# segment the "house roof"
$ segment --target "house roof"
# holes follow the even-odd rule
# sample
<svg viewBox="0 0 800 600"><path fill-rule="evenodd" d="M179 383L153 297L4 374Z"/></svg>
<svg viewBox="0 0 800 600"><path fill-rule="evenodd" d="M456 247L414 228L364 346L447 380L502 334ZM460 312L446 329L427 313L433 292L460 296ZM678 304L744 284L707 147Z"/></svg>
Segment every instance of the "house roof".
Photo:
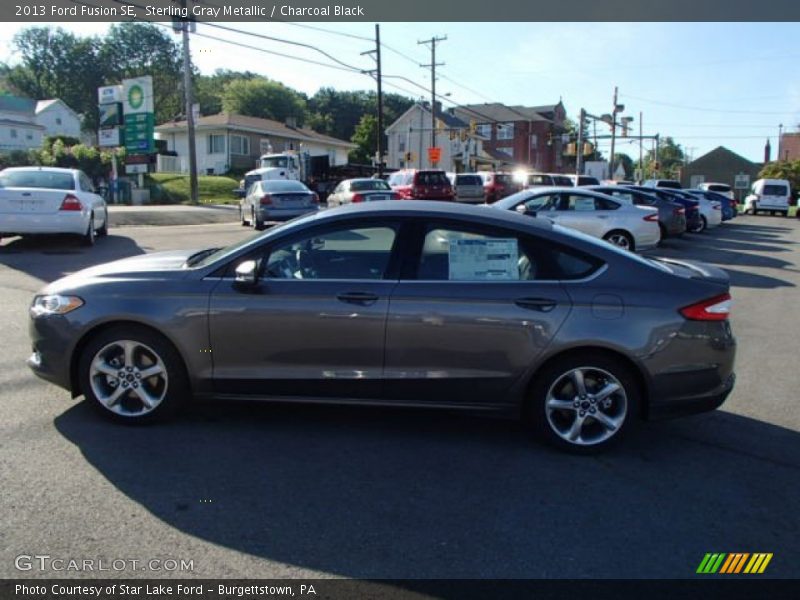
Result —
<svg viewBox="0 0 800 600"><path fill-rule="evenodd" d="M445 127L449 129L465 129L469 127L468 122L464 121L448 110L442 110L440 106L437 106L435 112L436 118L444 123ZM416 111L421 110L430 115L430 104L426 102L416 102L391 124L386 128L387 132L393 129L404 120L406 116ZM428 123L427 127L431 127Z"/></svg>
<svg viewBox="0 0 800 600"><path fill-rule="evenodd" d="M0 125L16 126L34 129L44 130L44 127L35 123L31 121L26 121L11 119L4 118L0 118Z"/></svg>
<svg viewBox="0 0 800 600"><path fill-rule="evenodd" d="M214 115L202 116L195 122L195 129L215 129L222 128L253 133L278 136L290 139L313 142L317 142L351 148L357 147L355 144L316 132L308 128L290 127L283 123L268 119L223 112ZM187 131L187 122L183 120L163 123L157 126L155 130L160 133L178 133Z"/></svg>
<svg viewBox="0 0 800 600"><path fill-rule="evenodd" d="M29 98L26 98L9 95L0 95L0 111L19 113L32 116L35 115L36 101Z"/></svg>
<svg viewBox="0 0 800 600"><path fill-rule="evenodd" d="M461 118L467 121L474 120L478 122L504 122L527 121L551 121L540 114L539 108L549 108L547 107L540 107L510 106L499 103L485 103L460 106L455 108L456 114Z"/></svg>
<svg viewBox="0 0 800 600"><path fill-rule="evenodd" d="M687 165L687 168L699 166L711 160L718 160L722 159L728 162L732 162L749 165L750 166L754 166L758 165L722 146L720 146L697 158Z"/></svg>

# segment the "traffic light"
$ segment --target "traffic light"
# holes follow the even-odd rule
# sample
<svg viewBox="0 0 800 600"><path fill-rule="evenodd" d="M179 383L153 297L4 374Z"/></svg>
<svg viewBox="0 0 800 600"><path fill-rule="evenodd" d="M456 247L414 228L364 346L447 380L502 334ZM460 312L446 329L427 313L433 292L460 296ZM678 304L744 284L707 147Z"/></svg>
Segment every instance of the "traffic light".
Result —
<svg viewBox="0 0 800 600"><path fill-rule="evenodd" d="M412 154L409 150L409 152L406 152L404 156L404 160L407 162L411 162L412 160Z"/></svg>
<svg viewBox="0 0 800 600"><path fill-rule="evenodd" d="M466 142L468 138L468 134L466 130L461 130L460 135L461 142Z"/></svg>
<svg viewBox="0 0 800 600"><path fill-rule="evenodd" d="M583 144L583 148L582 152L583 156L589 156L593 154L594 152L594 146L592 143L588 142L584 142Z"/></svg>

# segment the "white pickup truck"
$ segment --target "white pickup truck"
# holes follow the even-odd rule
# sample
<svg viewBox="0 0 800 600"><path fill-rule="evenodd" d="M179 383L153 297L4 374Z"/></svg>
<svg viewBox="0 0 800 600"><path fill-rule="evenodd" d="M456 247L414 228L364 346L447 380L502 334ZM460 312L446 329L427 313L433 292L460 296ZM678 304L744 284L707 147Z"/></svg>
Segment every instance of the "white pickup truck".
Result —
<svg viewBox="0 0 800 600"><path fill-rule="evenodd" d="M49 167L16 167L0 170L0 238L18 235L57 234L65 233L79 235L84 245L93 246L97 235L106 235L108 230L108 215L105 200L95 190L89 177L80 170Z"/></svg>

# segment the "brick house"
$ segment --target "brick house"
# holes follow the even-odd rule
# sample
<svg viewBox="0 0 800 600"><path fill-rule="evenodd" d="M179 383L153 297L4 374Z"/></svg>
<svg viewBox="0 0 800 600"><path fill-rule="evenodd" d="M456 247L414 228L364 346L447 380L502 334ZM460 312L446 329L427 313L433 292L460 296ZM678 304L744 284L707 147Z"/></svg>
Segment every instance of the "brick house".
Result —
<svg viewBox="0 0 800 600"><path fill-rule="evenodd" d="M736 175L742 173L749 175L751 183L756 180L759 172L763 166L763 163L754 163L724 147L720 146L686 165L681 169L680 180L683 187L692 188L703 182L718 182L734 186Z"/></svg>
<svg viewBox="0 0 800 600"><path fill-rule="evenodd" d="M783 133L780 138L779 142L778 153L775 160L786 161L793 161L800 160L800 132L796 132L792 133Z"/></svg>
<svg viewBox="0 0 800 600"><path fill-rule="evenodd" d="M476 124L478 135L483 138L483 149L487 154L505 156L516 165L543 172L561 172L566 166L563 156L563 145L561 137L566 131L564 124L566 111L560 100L557 104L531 107L519 106L509 106L499 103L489 103L459 106L454 109L454 115L464 121Z"/></svg>

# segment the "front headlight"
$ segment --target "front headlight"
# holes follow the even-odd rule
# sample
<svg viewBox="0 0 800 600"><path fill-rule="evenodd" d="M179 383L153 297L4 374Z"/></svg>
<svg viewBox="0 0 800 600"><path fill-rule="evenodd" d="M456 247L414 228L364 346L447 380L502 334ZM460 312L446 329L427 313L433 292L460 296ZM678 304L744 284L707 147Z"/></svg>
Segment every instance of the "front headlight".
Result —
<svg viewBox="0 0 800 600"><path fill-rule="evenodd" d="M74 296L50 295L36 295L30 309L30 313L33 318L49 315L58 314L66 314L82 306L84 302L81 298Z"/></svg>

